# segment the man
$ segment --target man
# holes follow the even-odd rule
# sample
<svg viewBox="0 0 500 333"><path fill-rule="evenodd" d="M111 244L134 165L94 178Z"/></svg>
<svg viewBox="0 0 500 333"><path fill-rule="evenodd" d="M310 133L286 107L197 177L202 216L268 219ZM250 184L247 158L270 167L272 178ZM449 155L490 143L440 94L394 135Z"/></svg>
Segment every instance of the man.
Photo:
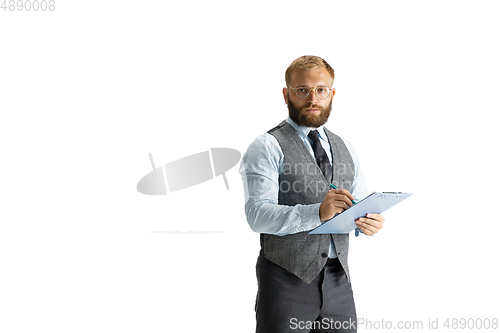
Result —
<svg viewBox="0 0 500 333"><path fill-rule="evenodd" d="M246 200L245 209L248 222L253 231L261 233L261 249L256 268L258 287L256 305L257 333L312 332L356 332L356 314L347 263L349 234L309 235L309 231L329 220L352 205L352 201L364 198L368 193L355 151L350 144L323 127L330 115L332 100L336 92L333 87L334 71L324 59L314 56L302 56L291 63L285 74L286 88L283 88L283 95L289 111L289 117L279 125L257 138L249 147L242 159L240 170L244 183ZM356 220L356 234L374 235L383 227L384 219L380 214L370 214ZM330 189L329 183L335 185L338 189Z"/></svg>

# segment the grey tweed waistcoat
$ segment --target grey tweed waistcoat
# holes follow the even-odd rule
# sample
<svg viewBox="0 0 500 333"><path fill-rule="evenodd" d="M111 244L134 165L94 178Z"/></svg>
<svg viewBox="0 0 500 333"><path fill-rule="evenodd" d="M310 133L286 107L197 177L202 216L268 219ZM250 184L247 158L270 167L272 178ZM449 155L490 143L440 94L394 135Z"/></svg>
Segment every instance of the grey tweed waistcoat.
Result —
<svg viewBox="0 0 500 333"><path fill-rule="evenodd" d="M305 282L310 283L321 272L328 258L330 239L333 239L337 255L349 281L350 281L347 261L349 241L349 234L341 234L311 235L307 231L283 236L261 233L261 255L295 275ZM329 185L313 157L294 128L284 120L279 125L268 132L276 138L284 154L283 171L279 178L279 185L278 204L292 206L299 204L310 204L321 203L330 189ZM330 144L333 163L333 183L339 188L344 188L351 192L354 178L354 163L348 150L341 138L324 128Z"/></svg>

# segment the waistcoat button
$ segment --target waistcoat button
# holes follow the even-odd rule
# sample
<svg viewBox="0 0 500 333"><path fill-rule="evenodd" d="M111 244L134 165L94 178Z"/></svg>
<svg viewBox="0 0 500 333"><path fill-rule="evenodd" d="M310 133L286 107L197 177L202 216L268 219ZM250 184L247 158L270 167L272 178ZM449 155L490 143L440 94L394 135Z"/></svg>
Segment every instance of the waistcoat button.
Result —
<svg viewBox="0 0 500 333"><path fill-rule="evenodd" d="M329 256L325 253L321 253L323 254L321 255L323 258L327 258Z"/></svg>

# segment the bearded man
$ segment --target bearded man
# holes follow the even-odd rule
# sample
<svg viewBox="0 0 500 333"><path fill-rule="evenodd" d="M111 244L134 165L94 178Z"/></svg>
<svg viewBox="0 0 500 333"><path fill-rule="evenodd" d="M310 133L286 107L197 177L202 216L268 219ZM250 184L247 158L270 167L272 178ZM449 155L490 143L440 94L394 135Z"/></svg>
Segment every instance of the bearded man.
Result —
<svg viewBox="0 0 500 333"><path fill-rule="evenodd" d="M308 234L312 230L353 205L352 201L364 198L368 193L355 150L350 143L331 132L323 126L328 120L336 91L333 87L334 70L324 59L314 56L303 56L292 62L285 73L286 86L282 91L290 114L282 123L258 137L248 148L242 159L240 169L245 189L245 211L248 222L252 230L261 234L261 248L256 267L258 290L256 302L256 333L308 332L356 332L356 313L347 262L349 234ZM384 219L380 214L369 214L356 220L356 237L360 232L371 237L383 227ZM330 184L334 185L339 189L330 189Z"/></svg>

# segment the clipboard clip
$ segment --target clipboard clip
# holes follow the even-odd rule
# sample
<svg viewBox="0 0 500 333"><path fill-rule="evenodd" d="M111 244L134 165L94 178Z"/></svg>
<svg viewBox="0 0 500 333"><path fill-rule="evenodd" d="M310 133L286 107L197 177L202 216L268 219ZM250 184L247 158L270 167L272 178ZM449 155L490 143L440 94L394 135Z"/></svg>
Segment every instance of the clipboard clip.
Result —
<svg viewBox="0 0 500 333"><path fill-rule="evenodd" d="M405 192L381 192L383 193L381 196L378 197L385 197L383 194L387 194L391 194L396 196L396 198L402 197L400 196Z"/></svg>

